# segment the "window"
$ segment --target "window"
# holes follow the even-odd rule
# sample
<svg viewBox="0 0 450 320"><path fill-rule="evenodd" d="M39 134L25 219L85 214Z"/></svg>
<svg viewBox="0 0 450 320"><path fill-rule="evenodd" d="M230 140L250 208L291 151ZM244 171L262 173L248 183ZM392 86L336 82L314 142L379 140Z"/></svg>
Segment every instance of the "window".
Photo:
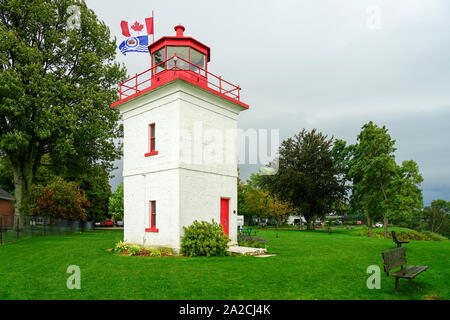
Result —
<svg viewBox="0 0 450 320"><path fill-rule="evenodd" d="M155 66L165 61L165 47L164 47L159 50L153 53L153 66ZM164 64L160 64L162 65L156 67L156 69L155 73L158 73L164 70L165 68Z"/></svg>
<svg viewBox="0 0 450 320"><path fill-rule="evenodd" d="M145 155L146 157L159 154L158 153L158 151L156 151L156 134L155 125L154 123L149 126L149 142L150 152L146 153Z"/></svg>
<svg viewBox="0 0 450 320"><path fill-rule="evenodd" d="M156 227L156 201L151 201L151 229L155 229Z"/></svg>
<svg viewBox="0 0 450 320"><path fill-rule="evenodd" d="M151 124L150 127L150 152L152 152L156 150L155 147L155 124Z"/></svg>
<svg viewBox="0 0 450 320"><path fill-rule="evenodd" d="M203 69L205 69L205 55L198 51L192 48L190 48L190 61L193 65L190 66L190 69L195 72L198 72L198 68L194 66L199 66Z"/></svg>
<svg viewBox="0 0 450 320"><path fill-rule="evenodd" d="M178 58L179 57L187 61L189 61L189 47L177 46L168 46L167 49L167 59L173 58L172 57L176 54ZM177 63L177 67L184 70L188 70L190 65L186 62L179 59L178 59ZM169 69L174 67L174 61L173 59L167 62L167 68Z"/></svg>
<svg viewBox="0 0 450 320"><path fill-rule="evenodd" d="M150 201L150 228L146 229L146 232L159 232L159 230L155 227L157 226L156 221L157 216L156 213L156 201Z"/></svg>

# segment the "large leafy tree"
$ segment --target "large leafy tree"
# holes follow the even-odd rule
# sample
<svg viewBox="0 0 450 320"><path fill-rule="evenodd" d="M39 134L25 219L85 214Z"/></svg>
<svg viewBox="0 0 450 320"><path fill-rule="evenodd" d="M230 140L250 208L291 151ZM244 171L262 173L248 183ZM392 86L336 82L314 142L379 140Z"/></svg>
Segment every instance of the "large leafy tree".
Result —
<svg viewBox="0 0 450 320"><path fill-rule="evenodd" d="M382 208L382 203L386 200L387 196L386 188L392 180L395 174L396 166L394 153L396 149L394 148L395 140L392 140L385 127L380 128L371 121L363 126L361 131L357 138L357 143L353 150L354 150L352 166L349 171L349 176L353 181L352 203L355 208L363 209L366 214L369 231L369 236L371 236L371 230L374 220L383 217L385 218L384 224L387 225L387 210Z"/></svg>
<svg viewBox="0 0 450 320"><path fill-rule="evenodd" d="M418 186L423 180L419 172L417 164L413 161L405 161L400 167L395 161L395 141L391 137L386 127L380 127L370 121L363 126L361 131L357 138L357 144L350 147L351 153L349 164L348 176L352 183L352 188L351 202L353 210L363 210L366 214L370 237L372 233L372 224L378 219L384 219L384 234L387 239L387 229L389 216L394 214L398 219L399 214L411 213L422 208L422 193Z"/></svg>
<svg viewBox="0 0 450 320"><path fill-rule="evenodd" d="M303 130L297 135L282 142L279 152L279 168L275 175L261 176L261 183L264 188L277 195L281 199L290 201L297 208L307 221L307 228L312 229L315 217L322 217L332 212L337 202L345 200L347 191L343 166L333 150L333 138L329 138L313 129L312 131Z"/></svg>
<svg viewBox="0 0 450 320"><path fill-rule="evenodd" d="M35 0L25 1L5 0L0 3L0 152L8 157L13 171L16 205L16 212L25 213L29 202L30 191L44 154L49 154L54 162L76 160L82 166L94 163L110 170L112 161L120 155L120 146L114 145L114 139L121 136L122 128L116 124L120 116L116 110L110 110L109 106L117 97L115 86L126 75L123 67L114 62L116 46L115 41L111 39L108 27L98 19L92 10L88 9L84 1L56 0ZM80 10L80 28L69 28L73 12L67 9L72 5L77 5Z"/></svg>

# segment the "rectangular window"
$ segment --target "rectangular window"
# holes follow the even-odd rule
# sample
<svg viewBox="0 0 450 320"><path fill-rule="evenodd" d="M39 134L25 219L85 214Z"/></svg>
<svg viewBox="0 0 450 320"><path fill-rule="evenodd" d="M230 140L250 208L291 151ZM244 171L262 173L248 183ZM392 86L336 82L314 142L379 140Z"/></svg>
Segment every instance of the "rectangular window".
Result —
<svg viewBox="0 0 450 320"><path fill-rule="evenodd" d="M153 66L156 67L155 74L165 70L165 68L164 64L161 63L165 61L165 47L164 47L159 50L153 53Z"/></svg>
<svg viewBox="0 0 450 320"><path fill-rule="evenodd" d="M150 201L150 228L146 229L146 232L159 232L159 230L157 228L157 222L156 205L156 201Z"/></svg>
<svg viewBox="0 0 450 320"><path fill-rule="evenodd" d="M205 62L206 60L205 55L198 51L192 48L190 48L190 62L194 65L190 65L190 69L195 72L198 72L199 69L195 66L200 66L200 68L205 69Z"/></svg>
<svg viewBox="0 0 450 320"><path fill-rule="evenodd" d="M154 229L156 228L156 201L151 201L151 228Z"/></svg>
<svg viewBox="0 0 450 320"><path fill-rule="evenodd" d="M176 53L177 57L179 57L187 61L189 61L189 47L179 46L168 46L167 49L167 59L172 58ZM188 70L190 66L186 62L179 59L178 58L177 64L176 62L177 67L184 70ZM171 60L167 62L167 68L169 69L174 68L175 64L174 60Z"/></svg>
<svg viewBox="0 0 450 320"><path fill-rule="evenodd" d="M146 156L146 157L159 154L158 153L158 151L156 149L156 130L154 122L153 124L149 125L149 147L150 151L144 155Z"/></svg>
<svg viewBox="0 0 450 320"><path fill-rule="evenodd" d="M151 124L150 127L150 152L152 152L156 150L155 145L155 132L156 134L155 128L155 124Z"/></svg>

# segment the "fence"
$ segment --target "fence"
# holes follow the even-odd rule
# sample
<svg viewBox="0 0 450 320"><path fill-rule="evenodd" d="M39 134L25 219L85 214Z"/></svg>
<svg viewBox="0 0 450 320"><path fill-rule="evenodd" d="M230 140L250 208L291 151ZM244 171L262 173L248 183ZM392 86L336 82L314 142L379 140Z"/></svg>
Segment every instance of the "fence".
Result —
<svg viewBox="0 0 450 320"><path fill-rule="evenodd" d="M126 98L139 93L146 88L151 86L152 77L160 71L166 70L190 72L191 73L205 78L208 87L219 93L229 97L240 102L240 86L235 85L208 71L194 64L189 61L175 55L143 72L135 75L135 76L125 81L120 83L120 93L119 100Z"/></svg>
<svg viewBox="0 0 450 320"><path fill-rule="evenodd" d="M7 242L19 240L19 239L32 236L41 236L63 234L69 234L75 232L86 231L94 228L94 224L90 222L74 221L54 218L31 216L9 215L0 215L0 244Z"/></svg>

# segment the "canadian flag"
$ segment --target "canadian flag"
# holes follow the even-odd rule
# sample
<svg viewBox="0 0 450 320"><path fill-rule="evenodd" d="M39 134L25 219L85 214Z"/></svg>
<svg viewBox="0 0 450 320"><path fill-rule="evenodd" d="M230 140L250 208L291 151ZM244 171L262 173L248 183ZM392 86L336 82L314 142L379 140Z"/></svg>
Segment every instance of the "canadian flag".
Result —
<svg viewBox="0 0 450 320"><path fill-rule="evenodd" d="M154 34L153 21L153 17L149 18L145 18L144 21L134 20L130 22L123 20L121 22L122 33L125 37L138 36Z"/></svg>

